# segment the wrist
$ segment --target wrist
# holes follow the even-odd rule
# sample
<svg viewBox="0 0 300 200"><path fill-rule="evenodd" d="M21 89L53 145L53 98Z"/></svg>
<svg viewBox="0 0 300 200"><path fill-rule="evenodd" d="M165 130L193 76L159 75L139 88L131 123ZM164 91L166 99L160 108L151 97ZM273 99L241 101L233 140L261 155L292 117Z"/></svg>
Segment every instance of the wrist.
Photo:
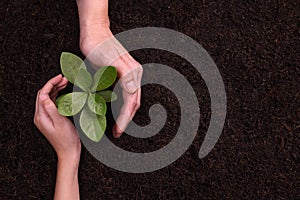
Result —
<svg viewBox="0 0 300 200"><path fill-rule="evenodd" d="M70 153L66 153L62 154L63 153L57 154L58 159L58 163L62 164L63 165L69 165L71 167L73 166L78 168L80 160L80 156L81 152L79 147L79 150L74 151Z"/></svg>
<svg viewBox="0 0 300 200"><path fill-rule="evenodd" d="M60 166L64 166L70 169L70 168L73 169L78 169L80 160L80 157L77 158L77 157L72 158L68 157L70 158L62 157L58 157L58 165Z"/></svg>
<svg viewBox="0 0 300 200"><path fill-rule="evenodd" d="M101 17L91 17L83 19L80 20L80 29L84 28L88 28L92 26L97 25L99 27L109 27L110 25L109 17L108 16L105 16Z"/></svg>
<svg viewBox="0 0 300 200"><path fill-rule="evenodd" d="M96 0L77 0L78 10L80 23L80 27L88 26L96 23L97 24L108 24L109 26L108 7L108 0L100 0L102 1Z"/></svg>
<svg viewBox="0 0 300 200"><path fill-rule="evenodd" d="M86 56L99 44L108 38L112 37L113 35L109 28L109 22L103 22L96 20L92 21L90 21L90 23L85 24L80 27L80 48L83 54Z"/></svg>
<svg viewBox="0 0 300 200"><path fill-rule="evenodd" d="M81 23L80 28L80 34L81 38L87 38L85 37L94 38L101 37L104 35L110 36L112 34L109 27L109 20L93 19L94 20L89 20L83 23Z"/></svg>

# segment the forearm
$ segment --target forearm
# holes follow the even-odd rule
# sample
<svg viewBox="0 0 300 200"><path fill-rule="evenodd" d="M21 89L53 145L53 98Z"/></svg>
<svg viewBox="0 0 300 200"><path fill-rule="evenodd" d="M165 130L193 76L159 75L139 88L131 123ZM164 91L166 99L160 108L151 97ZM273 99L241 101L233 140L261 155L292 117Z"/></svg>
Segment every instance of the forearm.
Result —
<svg viewBox="0 0 300 200"><path fill-rule="evenodd" d="M108 12L108 0L77 0L78 11L79 15L80 27L87 26L91 24L100 23L109 23Z"/></svg>
<svg viewBox="0 0 300 200"><path fill-rule="evenodd" d="M57 170L57 174L55 190L54 199L57 200L65 200L67 199L78 200L80 199L79 195L78 174L78 167L79 163L80 162L76 161L58 160Z"/></svg>

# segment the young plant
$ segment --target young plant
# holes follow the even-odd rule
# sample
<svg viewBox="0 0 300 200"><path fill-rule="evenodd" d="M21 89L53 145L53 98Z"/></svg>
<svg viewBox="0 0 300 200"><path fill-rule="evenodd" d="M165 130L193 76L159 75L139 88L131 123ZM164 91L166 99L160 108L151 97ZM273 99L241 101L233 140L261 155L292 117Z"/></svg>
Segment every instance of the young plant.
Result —
<svg viewBox="0 0 300 200"><path fill-rule="evenodd" d="M117 75L116 67L108 66L102 67L95 73L93 77L91 75L86 69L84 61L76 55L66 52L62 52L60 60L62 74L68 79L68 81L82 89L82 92L73 92L60 96L55 102L58 108L59 113L64 116L73 116L77 114L81 111L79 122L81 128L88 138L97 143L102 137L106 128L106 118L105 114L107 109L106 102L111 102L117 99L117 95L113 91L105 90L115 82Z"/></svg>

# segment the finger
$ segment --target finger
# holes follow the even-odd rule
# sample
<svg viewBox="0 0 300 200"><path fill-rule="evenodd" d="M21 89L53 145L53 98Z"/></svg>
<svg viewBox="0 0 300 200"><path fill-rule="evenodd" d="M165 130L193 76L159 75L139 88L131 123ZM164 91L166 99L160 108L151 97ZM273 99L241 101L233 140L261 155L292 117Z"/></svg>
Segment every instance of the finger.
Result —
<svg viewBox="0 0 300 200"><path fill-rule="evenodd" d="M63 87L61 86L66 86L68 82L66 78L64 77L59 81L61 82L59 82L55 85L53 87L50 93L55 92L58 90L59 90L59 88Z"/></svg>
<svg viewBox="0 0 300 200"><path fill-rule="evenodd" d="M135 77L134 73L132 73L131 71L123 77L122 78L121 83L122 81L123 89L124 89L129 93L134 93L136 91L137 87L137 85L134 77Z"/></svg>
<svg viewBox="0 0 300 200"><path fill-rule="evenodd" d="M135 101L133 104L134 105L135 105L131 114L131 119L133 118L137 110L139 109L140 105L141 92L141 88L140 84L141 85L142 69L141 65L135 61L137 63L138 67L135 68L133 72L134 77L137 87L138 87L136 91L135 92L137 93Z"/></svg>
<svg viewBox="0 0 300 200"><path fill-rule="evenodd" d="M45 129L49 130L52 126L52 122L48 114L44 108L43 105L45 100L48 99L51 101L47 95L43 94L41 95L39 91L38 93L36 102L36 106L35 123L36 125L41 131Z"/></svg>
<svg viewBox="0 0 300 200"><path fill-rule="evenodd" d="M43 94L49 95L49 94L56 85L61 81L62 77L62 75L60 74L56 76L49 80L40 91L41 96Z"/></svg>
<svg viewBox="0 0 300 200"><path fill-rule="evenodd" d="M49 94L51 95L49 95L53 102L54 101L55 101L59 92L64 89L67 85L63 85L65 86L60 86L62 87L58 88L54 91Z"/></svg>
<svg viewBox="0 0 300 200"><path fill-rule="evenodd" d="M125 61L130 67L132 69L132 73L134 77L134 81L135 81L138 88L140 85L142 74L143 69L141 64L134 59L130 54L127 54L126 57L126 61Z"/></svg>
<svg viewBox="0 0 300 200"><path fill-rule="evenodd" d="M59 83L57 84L57 88L61 88L60 87L68 84L68 79L67 81L66 77L63 77Z"/></svg>
<svg viewBox="0 0 300 200"><path fill-rule="evenodd" d="M49 95L52 100L55 101L56 98L59 92L65 88L67 86L68 82L62 81L65 79L62 79L62 80L58 85L54 86L50 94Z"/></svg>
<svg viewBox="0 0 300 200"><path fill-rule="evenodd" d="M38 104L39 92L40 92L39 90L36 97L35 106L35 116L36 116L39 110L38 109Z"/></svg>
<svg viewBox="0 0 300 200"><path fill-rule="evenodd" d="M35 117L34 119L35 123L40 130L43 129L47 129L47 130L53 127L52 124L53 124L51 118L50 118L48 113L44 107L43 104L49 100L50 102L49 94L54 87L61 81L62 77L63 76L59 75L51 79L46 83L42 89L38 91L36 100L36 104Z"/></svg>
<svg viewBox="0 0 300 200"><path fill-rule="evenodd" d="M126 91L123 92L124 103L120 111L120 113L117 119L116 124L113 130L113 134L115 138L119 138L125 130L127 126L132 119L133 115L132 114L136 105L136 103L137 93L131 94L126 93Z"/></svg>
<svg viewBox="0 0 300 200"><path fill-rule="evenodd" d="M130 71L128 72L132 74L132 76L134 83L134 88L131 89L131 91L132 93L136 91L140 86L141 84L142 68L141 64L137 62L137 61L133 59L131 55L127 54L127 56L123 58L129 67Z"/></svg>
<svg viewBox="0 0 300 200"><path fill-rule="evenodd" d="M67 84L63 85L57 88L57 90L58 92L62 90L67 87Z"/></svg>
<svg viewBox="0 0 300 200"><path fill-rule="evenodd" d="M51 92L52 93L58 92L66 87L68 82L62 81L61 82L54 86Z"/></svg>
<svg viewBox="0 0 300 200"><path fill-rule="evenodd" d="M140 67L138 69L138 74L137 72L138 77L137 75L139 85L137 86L141 87L141 83L142 79L143 71L142 65L140 65Z"/></svg>
<svg viewBox="0 0 300 200"><path fill-rule="evenodd" d="M121 109L119 116L113 129L113 135L115 138L119 138L125 130L130 120L130 117L131 113L127 106L124 104Z"/></svg>
<svg viewBox="0 0 300 200"><path fill-rule="evenodd" d="M131 71L129 66L127 62L126 63L127 58L123 56L120 56L119 59L114 62L113 65L116 66L118 73L118 75L120 78L121 87L129 93L134 93L137 88L132 71Z"/></svg>
<svg viewBox="0 0 300 200"><path fill-rule="evenodd" d="M49 94L50 99L53 101L55 100L55 95L56 97L58 93L57 90L57 86L54 86L52 90Z"/></svg>
<svg viewBox="0 0 300 200"><path fill-rule="evenodd" d="M62 77L60 81L55 85L54 86L51 92L56 92L54 91L59 90L59 88L64 87L68 84L68 80L64 77Z"/></svg>
<svg viewBox="0 0 300 200"><path fill-rule="evenodd" d="M46 97L46 95L43 95L41 96L40 90L39 90L36 97L36 105L35 116L38 116L45 113L44 109L41 107L42 102Z"/></svg>
<svg viewBox="0 0 300 200"><path fill-rule="evenodd" d="M137 111L140 107L141 92L141 88L140 88L136 91L137 93L136 98L136 102L132 113L131 114L131 120L133 118Z"/></svg>
<svg viewBox="0 0 300 200"><path fill-rule="evenodd" d="M49 98L47 98L43 100L42 105L43 109L44 109L51 120L53 124L54 127L57 126L57 125L62 123L62 116L59 114L57 109L55 105L51 99Z"/></svg>
<svg viewBox="0 0 300 200"><path fill-rule="evenodd" d="M34 123L37 127L38 126L39 120L39 114L38 116L39 112L39 90L36 97L35 106L35 110L34 119Z"/></svg>
<svg viewBox="0 0 300 200"><path fill-rule="evenodd" d="M135 60L134 60L132 56L128 54L128 58L130 59L131 66L133 66L132 72L134 79L135 82L137 87L138 87L136 91L135 92L137 93L136 98L135 105L133 110L131 114L131 119L133 118L136 112L139 108L140 107L141 89L141 81L143 70L142 66Z"/></svg>

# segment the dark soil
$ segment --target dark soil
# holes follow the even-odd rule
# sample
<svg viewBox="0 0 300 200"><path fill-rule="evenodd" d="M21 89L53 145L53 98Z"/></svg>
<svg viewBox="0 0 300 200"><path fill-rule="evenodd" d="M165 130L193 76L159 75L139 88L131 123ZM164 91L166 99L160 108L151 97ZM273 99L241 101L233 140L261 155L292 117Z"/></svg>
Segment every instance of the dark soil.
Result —
<svg viewBox="0 0 300 200"><path fill-rule="evenodd" d="M141 63L155 62L172 66L185 76L191 83L196 92L202 112L198 134L192 145L184 155L170 166L154 172L143 174L133 174L117 171L106 166L97 160L83 147L79 176L81 199L255 199L300 199L300 178L299 174L300 160L300 87L299 23L300 5L297 1L234 1L212 1L172 0L123 1L111 0L110 7L111 30L116 33L138 27L152 26L169 28L184 33L199 42L210 54L216 63L223 78L227 94L228 105L226 122L222 135L212 152L203 159L198 159L198 153L209 124L210 114L210 98L205 84L200 75L196 75L191 65L181 58L170 53L156 50L144 50L132 52L133 56ZM1 127L0 148L1 153L0 166L0 199L52 199L54 190L56 170L56 155L50 145L33 124L34 106L36 92L47 80L60 72L59 58L62 51L68 51L82 56L79 47L79 30L76 0L31 1L27 0L0 0L0 35L1 51L0 74ZM172 94L163 88L150 85L143 87L142 106L134 120L140 124L149 124L148 109L153 103L160 102L169 109L168 121L162 131L152 139L142 140L125 135L119 140L114 142L121 147L136 152L147 152L155 150L165 145L173 138L179 123L177 101ZM107 136L112 133L108 129Z"/></svg>

